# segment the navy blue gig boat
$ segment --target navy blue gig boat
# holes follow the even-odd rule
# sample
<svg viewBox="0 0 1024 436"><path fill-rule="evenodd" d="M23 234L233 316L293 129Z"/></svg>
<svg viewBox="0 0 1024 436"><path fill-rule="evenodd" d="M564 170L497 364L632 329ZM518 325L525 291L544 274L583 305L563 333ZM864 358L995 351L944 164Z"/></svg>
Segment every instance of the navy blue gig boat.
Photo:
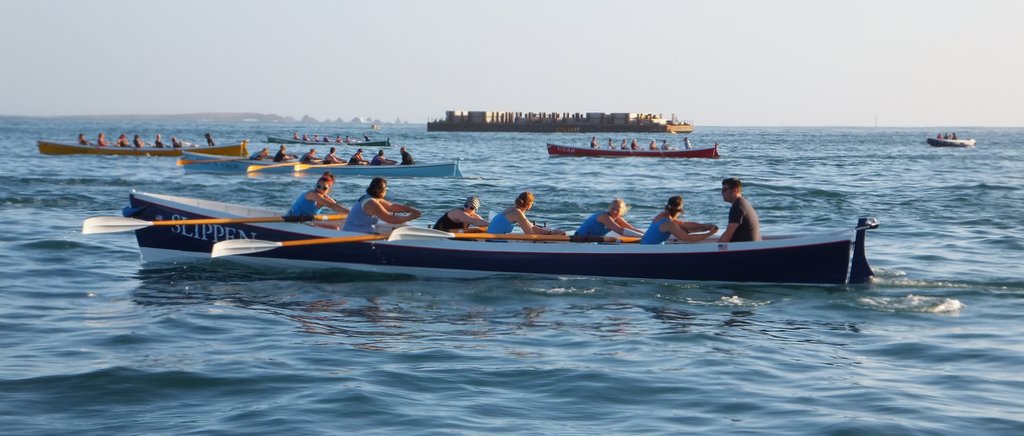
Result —
<svg viewBox="0 0 1024 436"><path fill-rule="evenodd" d="M363 271L406 274L424 277L472 278L495 275L518 274L570 277L598 277L644 279L663 281L699 281L843 285L869 282L874 277L865 255L866 230L879 226L874 218L861 218L856 227L804 235L766 236L759 242L718 243L713 238L699 243L673 243L658 245L613 242L600 243L464 240L440 236L408 237L356 242L289 246L225 258L248 264L286 268L342 268ZM135 230L144 260L151 262L209 259L216 243L229 240L273 241L278 242L356 236L360 234L294 222L246 223L155 226ZM212 201L133 191L125 214L137 219L153 221L213 218L234 218L280 216L282 212ZM381 226L377 233L388 234L393 228Z"/></svg>

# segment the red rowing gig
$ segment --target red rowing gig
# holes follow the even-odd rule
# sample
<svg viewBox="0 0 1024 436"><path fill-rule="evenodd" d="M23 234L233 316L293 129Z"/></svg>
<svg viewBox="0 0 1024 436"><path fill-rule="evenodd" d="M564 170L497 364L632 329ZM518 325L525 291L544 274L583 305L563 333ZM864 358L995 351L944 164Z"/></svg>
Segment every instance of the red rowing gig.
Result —
<svg viewBox="0 0 1024 436"><path fill-rule="evenodd" d="M707 148L696 149L644 150L629 150L583 147L567 146L552 144L548 143L547 149L550 156L607 157L649 157L672 158L709 158L716 159L720 157L718 151L717 145Z"/></svg>

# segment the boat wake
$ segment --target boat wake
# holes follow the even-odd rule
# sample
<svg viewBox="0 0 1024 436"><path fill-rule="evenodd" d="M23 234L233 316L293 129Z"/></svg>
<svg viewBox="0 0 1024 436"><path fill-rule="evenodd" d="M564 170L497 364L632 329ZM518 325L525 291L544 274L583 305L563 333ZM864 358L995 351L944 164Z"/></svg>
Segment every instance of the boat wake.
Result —
<svg viewBox="0 0 1024 436"><path fill-rule="evenodd" d="M592 294L596 292L598 288L593 288L557 287L552 287L550 288L529 288L528 290L534 293L556 295L573 295Z"/></svg>
<svg viewBox="0 0 1024 436"><path fill-rule="evenodd" d="M910 288L916 291L929 290L955 290L959 289L974 290L982 289L986 292L1024 292L1024 282L1018 281L1005 281L1001 280L991 281L981 281L937 279L921 279L909 278L905 272L894 270L887 270L877 268L873 270L876 274L871 283L872 287L879 290L887 288L904 289Z"/></svg>
<svg viewBox="0 0 1024 436"><path fill-rule="evenodd" d="M931 313L957 315L967 306L957 299L942 297L921 296L912 294L900 297L877 296L861 297L856 300L858 305L868 309L887 312L900 312Z"/></svg>

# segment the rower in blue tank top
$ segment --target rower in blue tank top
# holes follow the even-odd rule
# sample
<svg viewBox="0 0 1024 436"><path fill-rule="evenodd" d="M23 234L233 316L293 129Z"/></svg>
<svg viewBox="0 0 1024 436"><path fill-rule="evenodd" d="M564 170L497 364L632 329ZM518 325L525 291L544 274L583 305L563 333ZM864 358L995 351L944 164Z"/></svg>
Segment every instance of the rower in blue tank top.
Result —
<svg viewBox="0 0 1024 436"><path fill-rule="evenodd" d="M634 232L637 235L641 234L641 230L626 222L623 217L628 210L628 207L623 199L617 197L610 205L607 211L598 212L593 214L582 223L575 233L578 236L604 236L613 231L624 236L631 236L626 233Z"/></svg>
<svg viewBox="0 0 1024 436"><path fill-rule="evenodd" d="M663 211L656 216L641 239L641 244L663 244L670 236L674 236L682 242L696 242L707 238L716 233L718 229L716 225L682 221L676 218L683 212L683 200L681 196L673 196L668 201Z"/></svg>
<svg viewBox="0 0 1024 436"><path fill-rule="evenodd" d="M402 224L417 218L421 215L420 211L409 206L392 203L385 199L387 191L387 181L381 177L376 177L371 182L364 195L359 198L354 204L345 225L342 230L346 231L366 233L374 233L374 227L380 220L392 224Z"/></svg>
<svg viewBox="0 0 1024 436"><path fill-rule="evenodd" d="M343 228L344 231L367 233L374 233L374 226L379 221L378 217L370 215L364 211L364 205L373 198L368 195L364 194L352 205L350 213Z"/></svg>
<svg viewBox="0 0 1024 436"><path fill-rule="evenodd" d="M579 226L575 232L575 235L582 236L604 236L612 230L599 220L599 217L606 216L606 212L601 211L593 214L589 217Z"/></svg>
<svg viewBox="0 0 1024 436"><path fill-rule="evenodd" d="M514 229L514 224L506 217L504 212L494 216L487 226L488 233L501 234L506 234L511 233Z"/></svg>
<svg viewBox="0 0 1024 436"><path fill-rule="evenodd" d="M666 223L672 218L664 217L660 219L652 221L648 228L644 233L640 241L641 244L663 244L671 235L670 231L661 231L661 225Z"/></svg>
<svg viewBox="0 0 1024 436"><path fill-rule="evenodd" d="M317 214L321 208L326 207L335 211L340 214L348 214L349 210L340 205L329 196L334 183L334 176L329 172L325 172L317 181L314 189L302 193L295 201L285 216L289 217L312 216Z"/></svg>
<svg viewBox="0 0 1024 436"><path fill-rule="evenodd" d="M309 191L299 195L286 214L287 217L294 217L315 215L319 212L320 208L315 200L308 199L306 195Z"/></svg>
<svg viewBox="0 0 1024 436"><path fill-rule="evenodd" d="M515 205L506 209L501 213L492 218L488 226L488 233L501 234L511 233L517 224L522 229L524 234L559 235L564 235L566 232L555 229L550 229L534 226L532 222L526 218L525 212L532 208L534 201L534 197L532 193L528 192L522 192L515 201Z"/></svg>

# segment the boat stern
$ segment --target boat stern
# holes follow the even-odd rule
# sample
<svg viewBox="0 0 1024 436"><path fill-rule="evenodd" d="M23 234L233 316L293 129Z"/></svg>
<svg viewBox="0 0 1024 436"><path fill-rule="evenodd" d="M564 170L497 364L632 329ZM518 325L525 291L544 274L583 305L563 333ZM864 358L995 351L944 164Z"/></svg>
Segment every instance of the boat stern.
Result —
<svg viewBox="0 0 1024 436"><path fill-rule="evenodd" d="M866 257L866 230L878 228L879 222L875 217L863 217L859 219L855 230L856 234L854 245L854 249L849 279L847 283L854 284L859 284L868 283L873 279L874 275Z"/></svg>

